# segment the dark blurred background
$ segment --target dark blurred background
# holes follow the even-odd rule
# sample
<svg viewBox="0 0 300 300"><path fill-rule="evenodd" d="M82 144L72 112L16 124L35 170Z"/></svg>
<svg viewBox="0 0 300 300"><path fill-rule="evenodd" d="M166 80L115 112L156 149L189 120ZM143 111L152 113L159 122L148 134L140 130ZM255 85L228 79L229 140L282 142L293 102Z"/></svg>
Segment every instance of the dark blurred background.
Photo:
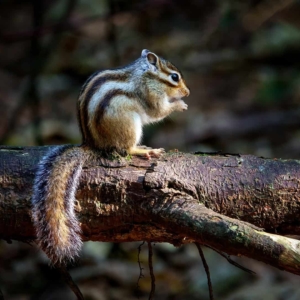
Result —
<svg viewBox="0 0 300 300"><path fill-rule="evenodd" d="M80 135L76 117L76 101L82 84L95 70L115 67L129 63L140 55L142 49L147 48L172 62L182 70L192 94L186 100L189 106L188 112L173 114L162 122L145 128L143 143L149 146L184 151L220 151L281 158L298 158L300 154L300 1L282 0L257 0L245 1L229 0L197 1L145 0L141 1L107 0L30 0L1 0L0 8L0 144L25 146L51 144L80 143ZM138 243L111 244L86 242L80 262L72 267L72 273L87 299L148 299L150 281L147 265L147 246L143 246L140 256L145 276L137 283L140 272L138 264ZM6 300L25 299L75 299L56 274L48 265L47 259L36 247L16 242L12 244L0 242L0 286ZM300 298L299 278L248 259L233 258L258 274L250 275L230 265L224 258L206 249L205 253L211 270L212 281L216 298L221 300L272 299L295 300ZM156 276L156 299L209 299L206 278L196 247L190 245L179 248L166 244L155 244L154 268Z"/></svg>

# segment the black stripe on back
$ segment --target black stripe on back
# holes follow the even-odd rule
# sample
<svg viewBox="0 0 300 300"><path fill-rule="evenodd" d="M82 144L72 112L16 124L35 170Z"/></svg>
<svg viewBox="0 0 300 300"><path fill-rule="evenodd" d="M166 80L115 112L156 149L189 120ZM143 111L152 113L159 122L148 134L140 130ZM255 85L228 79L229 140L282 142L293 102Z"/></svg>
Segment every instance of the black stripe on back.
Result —
<svg viewBox="0 0 300 300"><path fill-rule="evenodd" d="M89 80L89 82L85 85L85 89L81 93L82 96L86 89L86 93L83 100L83 106L81 111L78 107L79 116L78 117L83 137L83 143L88 144L92 146L94 144L94 140L91 132L88 126L88 106L95 92L100 89L102 85L109 81L117 81L126 82L130 76L128 74L120 73L102 74L100 73L99 75ZM99 101L102 102L102 100Z"/></svg>
<svg viewBox="0 0 300 300"><path fill-rule="evenodd" d="M79 97L80 97L86 88L89 83L90 83L92 79L98 75L101 71L97 71L95 72L91 75L90 75L83 85L80 91Z"/></svg>
<svg viewBox="0 0 300 300"><path fill-rule="evenodd" d="M103 96L102 100L98 106L95 120L96 124L99 124L101 122L101 118L102 120L106 108L109 106L112 99L117 96L122 96L122 95L128 98L136 98L136 95L132 92L125 91L121 89L115 89L108 92Z"/></svg>

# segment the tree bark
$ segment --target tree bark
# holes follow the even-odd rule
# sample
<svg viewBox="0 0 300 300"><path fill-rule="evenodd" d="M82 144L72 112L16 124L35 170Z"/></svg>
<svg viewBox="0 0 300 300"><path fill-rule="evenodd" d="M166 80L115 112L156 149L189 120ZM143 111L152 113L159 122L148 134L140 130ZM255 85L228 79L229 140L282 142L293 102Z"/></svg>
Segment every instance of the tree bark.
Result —
<svg viewBox="0 0 300 300"><path fill-rule="evenodd" d="M81 224L84 240L121 242L142 240L146 241L167 242L177 245L194 242L200 243L229 254L247 256L293 273L300 274L300 242L283 235L300 235L299 219L300 197L300 162L296 160L265 159L248 155L226 155L186 154L175 152L166 154L160 159L145 160L135 157L130 160L109 160L101 157L96 161L89 161L84 168L77 193L76 211ZM30 201L35 170L39 160L45 153L49 147L30 147L22 148L0 147L0 238L8 240L33 240L35 235L30 216L31 210Z"/></svg>

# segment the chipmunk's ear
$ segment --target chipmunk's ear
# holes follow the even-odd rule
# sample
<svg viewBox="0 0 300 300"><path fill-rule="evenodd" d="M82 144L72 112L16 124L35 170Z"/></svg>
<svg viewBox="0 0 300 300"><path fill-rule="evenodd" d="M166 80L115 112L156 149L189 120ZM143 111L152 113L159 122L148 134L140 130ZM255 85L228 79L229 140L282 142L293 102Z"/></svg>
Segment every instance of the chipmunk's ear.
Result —
<svg viewBox="0 0 300 300"><path fill-rule="evenodd" d="M157 55L150 51L146 49L144 49L141 54L142 57L145 58L146 58L147 63L149 67L152 71L157 71L158 67L158 61L159 59Z"/></svg>

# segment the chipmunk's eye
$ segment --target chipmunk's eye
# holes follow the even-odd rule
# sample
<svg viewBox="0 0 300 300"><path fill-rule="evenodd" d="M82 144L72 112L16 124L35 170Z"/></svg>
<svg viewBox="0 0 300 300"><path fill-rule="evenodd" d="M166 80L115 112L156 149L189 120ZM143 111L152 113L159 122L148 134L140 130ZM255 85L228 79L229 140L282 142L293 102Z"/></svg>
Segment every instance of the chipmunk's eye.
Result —
<svg viewBox="0 0 300 300"><path fill-rule="evenodd" d="M176 82L180 81L179 80L179 78L178 74L174 73L172 73L171 76L172 80Z"/></svg>

